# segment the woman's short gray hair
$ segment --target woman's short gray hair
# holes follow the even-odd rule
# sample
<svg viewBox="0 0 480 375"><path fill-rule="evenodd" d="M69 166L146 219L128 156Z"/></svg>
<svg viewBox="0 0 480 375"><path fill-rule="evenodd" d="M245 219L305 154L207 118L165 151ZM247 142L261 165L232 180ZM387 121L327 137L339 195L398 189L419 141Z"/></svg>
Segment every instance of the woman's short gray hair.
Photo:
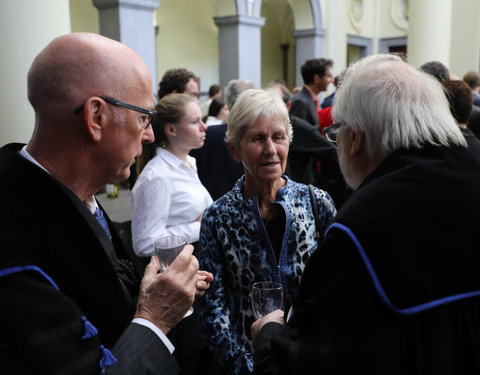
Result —
<svg viewBox="0 0 480 375"><path fill-rule="evenodd" d="M249 89L242 92L239 96L233 107L227 120L227 125L226 140L235 147L239 146L244 131L246 127L252 125L260 117L266 119L279 118L284 122L289 142L293 137L293 132L286 106L277 90L271 89L259 90L261 89Z"/></svg>
<svg viewBox="0 0 480 375"><path fill-rule="evenodd" d="M429 75L410 66L394 55L373 55L359 61L349 68L337 93L332 113L334 120L342 123L341 132L347 127L359 130L365 133L365 150L371 158L384 158L393 151L403 148L407 149L420 148L427 144L440 145L466 145L465 140L450 112L447 99L439 82Z"/></svg>

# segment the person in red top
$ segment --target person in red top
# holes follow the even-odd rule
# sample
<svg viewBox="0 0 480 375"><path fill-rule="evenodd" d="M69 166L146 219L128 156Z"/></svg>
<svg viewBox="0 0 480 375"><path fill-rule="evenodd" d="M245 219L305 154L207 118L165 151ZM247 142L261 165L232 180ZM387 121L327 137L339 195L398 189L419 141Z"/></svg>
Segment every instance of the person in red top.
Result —
<svg viewBox="0 0 480 375"><path fill-rule="evenodd" d="M329 126L333 124L333 120L331 114L331 112L334 102L335 91L333 94L326 98L326 100L322 104L322 108L317 111L320 129L321 132L324 136L324 129ZM334 81L334 85L337 91L338 90L347 70L345 68L339 75L335 77ZM329 101L330 105L325 106L326 102L328 98L332 98Z"/></svg>

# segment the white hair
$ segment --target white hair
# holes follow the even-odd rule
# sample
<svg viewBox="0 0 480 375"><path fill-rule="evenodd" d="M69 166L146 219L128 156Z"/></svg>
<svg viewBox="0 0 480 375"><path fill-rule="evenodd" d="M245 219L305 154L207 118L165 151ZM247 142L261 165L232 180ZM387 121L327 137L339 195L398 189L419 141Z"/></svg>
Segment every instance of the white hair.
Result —
<svg viewBox="0 0 480 375"><path fill-rule="evenodd" d="M440 145L461 145L466 147L466 142L450 111L447 99L439 82L424 72L418 71L394 55L373 55L359 61L349 68L337 93L332 113L335 122L341 122L340 133L346 126L365 133L365 149L370 158L383 158L394 151L400 149L422 148L425 144Z"/></svg>
<svg viewBox="0 0 480 375"><path fill-rule="evenodd" d="M249 89L242 92L238 97L233 107L227 120L227 124L226 140L231 143L234 147L238 147L244 131L246 127L252 125L260 117L265 119L278 118L284 122L288 138L291 142L293 136L293 132L286 106L282 100L280 94L274 89Z"/></svg>
<svg viewBox="0 0 480 375"><path fill-rule="evenodd" d="M231 110L241 92L248 89L252 89L256 88L255 84L249 80L239 79L230 80L224 90L225 96L225 102L230 110Z"/></svg>

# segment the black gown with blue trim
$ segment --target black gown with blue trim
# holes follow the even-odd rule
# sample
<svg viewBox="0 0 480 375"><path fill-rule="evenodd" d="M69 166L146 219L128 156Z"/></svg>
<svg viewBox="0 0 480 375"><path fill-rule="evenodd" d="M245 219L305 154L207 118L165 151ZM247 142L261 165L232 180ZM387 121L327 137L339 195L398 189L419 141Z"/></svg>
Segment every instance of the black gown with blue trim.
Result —
<svg viewBox="0 0 480 375"><path fill-rule="evenodd" d="M255 373L260 374L463 374L480 374L480 243L477 229L480 222L480 164L471 157L466 149L458 147L447 148L430 146L421 150L401 151L392 154L368 177L343 206L316 253L310 258L301 281L300 292L294 304L294 314L286 327L273 323L266 324L255 343Z"/></svg>

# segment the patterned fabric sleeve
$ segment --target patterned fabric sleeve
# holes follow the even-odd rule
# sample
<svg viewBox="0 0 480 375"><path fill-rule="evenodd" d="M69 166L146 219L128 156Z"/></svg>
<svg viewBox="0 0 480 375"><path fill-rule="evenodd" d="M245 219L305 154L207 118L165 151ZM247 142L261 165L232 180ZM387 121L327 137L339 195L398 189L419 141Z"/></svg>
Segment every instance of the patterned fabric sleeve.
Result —
<svg viewBox="0 0 480 375"><path fill-rule="evenodd" d="M335 216L337 212L333 201L329 194L325 191L315 187L315 194L317 201L318 208L319 212L318 212L322 226L323 227L318 229L323 233L327 228L329 224Z"/></svg>
<svg viewBox="0 0 480 375"><path fill-rule="evenodd" d="M226 304L227 298L225 286L230 284L224 264L226 261L224 255L223 245L215 238L216 218L215 212L212 205L205 213L202 220L202 228L200 236L200 250L198 256L201 268L213 273L214 280L204 296L200 310L202 330L205 337L217 360L231 374L250 374L253 370L253 363L252 356L240 339L240 335L232 327L229 310Z"/></svg>

